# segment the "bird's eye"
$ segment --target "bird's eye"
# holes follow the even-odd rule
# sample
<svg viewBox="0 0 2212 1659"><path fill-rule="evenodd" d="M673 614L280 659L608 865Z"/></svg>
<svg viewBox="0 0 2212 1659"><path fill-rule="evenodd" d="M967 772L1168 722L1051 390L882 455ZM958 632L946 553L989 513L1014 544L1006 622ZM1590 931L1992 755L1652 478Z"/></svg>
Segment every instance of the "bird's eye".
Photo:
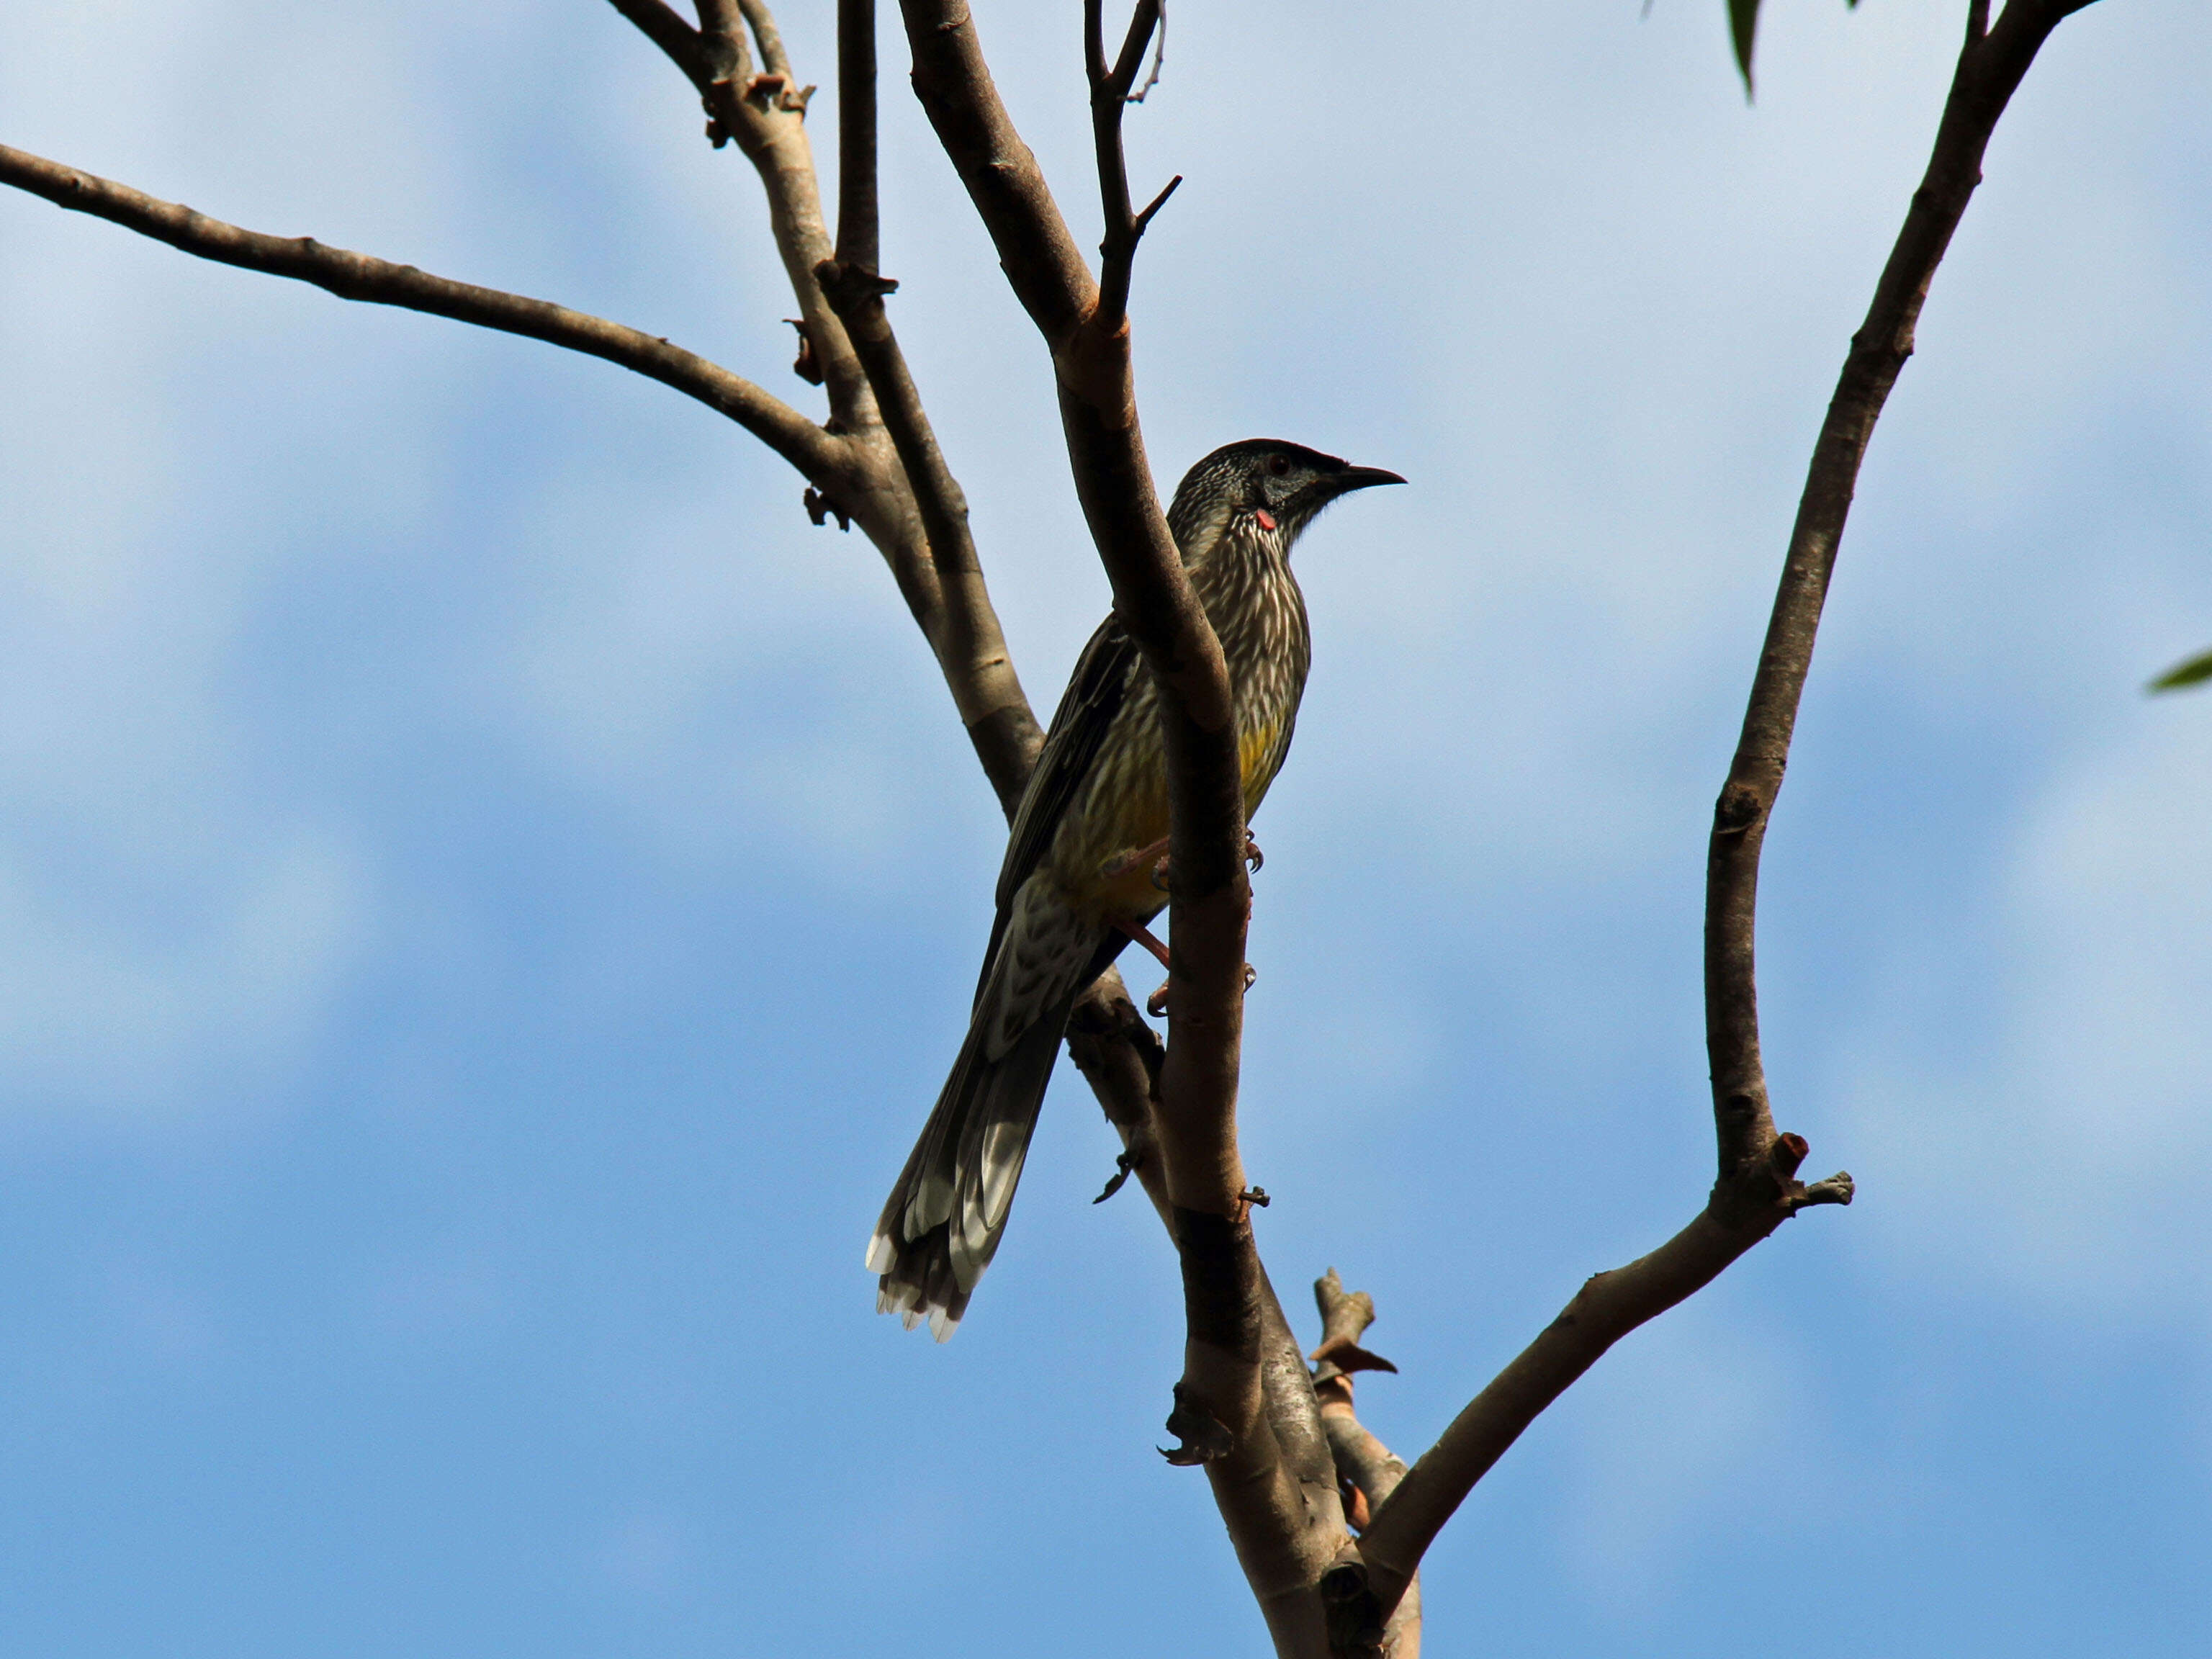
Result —
<svg viewBox="0 0 2212 1659"><path fill-rule="evenodd" d="M1272 475L1279 477L1286 476L1291 469L1290 463L1286 457L1278 454L1270 458L1267 464L1268 471Z"/></svg>

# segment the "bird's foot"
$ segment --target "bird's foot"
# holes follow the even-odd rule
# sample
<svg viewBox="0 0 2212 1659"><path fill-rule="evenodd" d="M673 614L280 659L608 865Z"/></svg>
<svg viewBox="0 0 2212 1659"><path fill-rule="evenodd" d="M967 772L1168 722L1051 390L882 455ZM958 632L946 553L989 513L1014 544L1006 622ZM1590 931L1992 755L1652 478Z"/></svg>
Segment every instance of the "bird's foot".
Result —
<svg viewBox="0 0 2212 1659"><path fill-rule="evenodd" d="M1167 890L1170 864L1167 851L1170 843L1164 837L1144 848L1126 849L1111 856L1100 866L1100 875L1111 880L1148 861L1152 862L1152 883L1158 890ZM1244 837L1244 854L1249 871L1255 873L1264 866L1264 854L1248 830Z"/></svg>
<svg viewBox="0 0 2212 1659"><path fill-rule="evenodd" d="M1164 968L1172 968L1170 949L1142 924L1124 921L1115 921L1113 926L1144 948Z"/></svg>
<svg viewBox="0 0 2212 1659"><path fill-rule="evenodd" d="M1164 867L1169 842L1165 837L1143 848L1125 849L1107 859L1100 867L1100 875L1108 879L1113 879L1145 863L1157 860ZM1155 869L1155 880L1159 879L1160 870Z"/></svg>
<svg viewBox="0 0 2212 1659"><path fill-rule="evenodd" d="M1148 1012L1155 1018L1166 1018L1169 1012L1169 993L1172 981L1161 984L1148 998L1146 1006ZM1243 988L1248 992L1256 981L1256 969L1249 963L1244 964L1243 972Z"/></svg>

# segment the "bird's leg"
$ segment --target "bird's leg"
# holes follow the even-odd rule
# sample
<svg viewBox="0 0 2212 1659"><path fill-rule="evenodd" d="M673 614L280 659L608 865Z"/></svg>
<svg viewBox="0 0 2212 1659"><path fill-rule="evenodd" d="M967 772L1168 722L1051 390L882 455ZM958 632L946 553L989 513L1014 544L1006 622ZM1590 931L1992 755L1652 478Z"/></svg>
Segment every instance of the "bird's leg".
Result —
<svg viewBox="0 0 2212 1659"><path fill-rule="evenodd" d="M1163 967L1172 969L1170 948L1158 939L1143 924L1116 919L1111 925L1142 946L1158 960Z"/></svg>
<svg viewBox="0 0 2212 1659"><path fill-rule="evenodd" d="M1155 887L1165 890L1169 870L1168 839L1163 838L1146 847L1126 849L1111 856L1101 866L1099 874L1109 880L1118 877L1143 863L1153 860L1152 881ZM1244 854L1250 871L1256 873L1264 866L1264 855L1248 830L1244 838Z"/></svg>
<svg viewBox="0 0 2212 1659"><path fill-rule="evenodd" d="M1113 925L1144 947L1172 974L1172 963L1169 947L1164 945L1142 925L1117 921ZM1155 1018L1165 1018L1168 1012L1168 995L1171 981L1160 985L1146 1000L1146 1011ZM1248 962L1243 970L1243 988L1249 991L1256 981L1256 970Z"/></svg>
<svg viewBox="0 0 2212 1659"><path fill-rule="evenodd" d="M1111 925L1143 947L1171 973L1172 964L1170 948L1160 941L1142 924L1115 918ZM1146 1000L1146 1008L1155 1018L1165 1017L1168 984L1164 982ZM1121 866L1124 869L1133 867L1140 854L1132 854Z"/></svg>
<svg viewBox="0 0 2212 1659"><path fill-rule="evenodd" d="M1105 860L1100 869L1101 877L1109 879L1116 878L1141 864L1164 858L1169 846L1169 841L1164 837L1144 848L1124 849Z"/></svg>

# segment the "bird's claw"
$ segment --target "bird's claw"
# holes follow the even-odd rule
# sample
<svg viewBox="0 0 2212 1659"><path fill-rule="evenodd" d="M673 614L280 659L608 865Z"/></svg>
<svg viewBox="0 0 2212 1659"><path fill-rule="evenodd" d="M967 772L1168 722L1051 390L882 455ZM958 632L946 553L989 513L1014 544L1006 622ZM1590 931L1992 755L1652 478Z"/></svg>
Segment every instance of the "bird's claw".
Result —
<svg viewBox="0 0 2212 1659"><path fill-rule="evenodd" d="M1109 880L1117 878L1148 859L1153 860L1150 880L1157 890L1168 891L1171 860L1166 850L1168 842L1162 840L1145 848L1123 849L1104 860L1100 866L1100 876ZM1263 867L1265 860L1261 849L1248 830L1245 834L1243 854L1250 872L1255 873Z"/></svg>
<svg viewBox="0 0 2212 1659"><path fill-rule="evenodd" d="M1172 981L1161 984L1147 999L1146 1006L1147 1012L1155 1018L1166 1018L1169 1012L1169 993ZM1256 982L1256 969L1248 963L1243 967L1243 984L1244 990L1249 991Z"/></svg>
<svg viewBox="0 0 2212 1659"><path fill-rule="evenodd" d="M1164 838L1143 848L1125 848L1105 860L1100 866L1100 876L1109 880L1118 878L1142 863L1156 859L1159 861L1155 871L1155 880L1160 879L1158 871L1165 867L1168 841Z"/></svg>

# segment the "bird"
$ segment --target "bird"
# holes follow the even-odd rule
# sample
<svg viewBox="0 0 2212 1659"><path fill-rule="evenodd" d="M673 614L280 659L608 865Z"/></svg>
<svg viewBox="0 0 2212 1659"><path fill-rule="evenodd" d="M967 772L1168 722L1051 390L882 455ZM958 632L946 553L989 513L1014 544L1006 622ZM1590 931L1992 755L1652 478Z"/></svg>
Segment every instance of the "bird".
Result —
<svg viewBox="0 0 2212 1659"><path fill-rule="evenodd" d="M1156 684L1133 639L1110 615L1082 650L1014 817L995 892L995 915L965 1037L939 1097L878 1220L865 1260L878 1277L878 1311L897 1314L908 1330L926 1318L939 1342L951 1338L1002 1237L1036 1121L1076 1000L1134 938L1166 958L1145 928L1167 902L1154 863L1169 834L1168 784ZM1310 636L1304 600L1289 565L1292 547L1322 508L1347 493L1406 480L1288 441L1252 438L1218 447L1192 467L1173 495L1166 520L1194 590L1220 641L1231 683L1248 823L1284 763L1310 662Z"/></svg>

